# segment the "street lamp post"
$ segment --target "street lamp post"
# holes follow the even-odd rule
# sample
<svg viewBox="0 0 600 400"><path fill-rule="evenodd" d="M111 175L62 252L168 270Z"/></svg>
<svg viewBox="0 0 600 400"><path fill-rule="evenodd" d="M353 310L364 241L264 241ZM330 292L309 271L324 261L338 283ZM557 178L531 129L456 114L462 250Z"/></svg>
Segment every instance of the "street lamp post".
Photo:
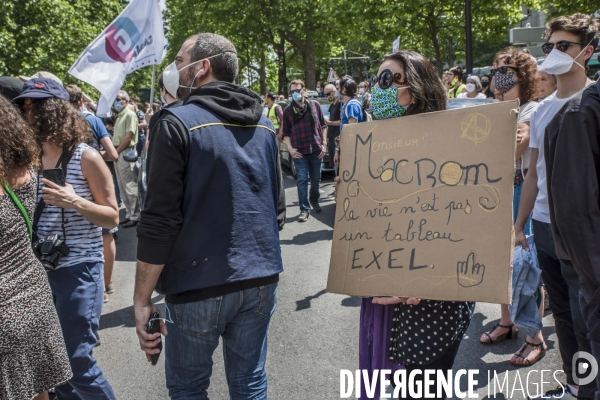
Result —
<svg viewBox="0 0 600 400"><path fill-rule="evenodd" d="M472 25L471 4L471 0L465 0L465 8L466 30L466 69L468 74L471 74L473 70L473 65L472 42Z"/></svg>

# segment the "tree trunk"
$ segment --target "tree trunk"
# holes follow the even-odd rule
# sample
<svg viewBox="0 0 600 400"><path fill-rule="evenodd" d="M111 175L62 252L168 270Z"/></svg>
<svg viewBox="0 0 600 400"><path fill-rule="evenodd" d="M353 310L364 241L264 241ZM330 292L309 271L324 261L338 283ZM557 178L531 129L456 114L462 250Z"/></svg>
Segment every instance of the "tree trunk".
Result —
<svg viewBox="0 0 600 400"><path fill-rule="evenodd" d="M266 61L265 52L261 50L260 54L259 63L259 67L258 71L259 75L260 93L261 95L267 93L267 82L266 65Z"/></svg>
<svg viewBox="0 0 600 400"><path fill-rule="evenodd" d="M305 82L307 89L315 90L316 86L315 60L314 55L314 41L310 38L306 38L306 45L303 51L301 51L303 60L304 71L305 75Z"/></svg>
<svg viewBox="0 0 600 400"><path fill-rule="evenodd" d="M278 59L278 94L284 94L287 99L287 90L286 71L285 48L285 39L283 38L283 34L281 34L280 44L274 44L274 48L276 52Z"/></svg>
<svg viewBox="0 0 600 400"><path fill-rule="evenodd" d="M315 90L316 85L315 62L314 55L314 42L308 33L304 42L297 36L293 32L285 31L285 37L302 55L305 77L304 81L307 89ZM310 32L309 28L306 29Z"/></svg>
<svg viewBox="0 0 600 400"><path fill-rule="evenodd" d="M439 76L442 77L443 73L443 62L441 54L440 45L438 35L438 30L436 18L431 11L427 17L427 21L429 25L430 31L430 35L435 52L436 64L438 71Z"/></svg>

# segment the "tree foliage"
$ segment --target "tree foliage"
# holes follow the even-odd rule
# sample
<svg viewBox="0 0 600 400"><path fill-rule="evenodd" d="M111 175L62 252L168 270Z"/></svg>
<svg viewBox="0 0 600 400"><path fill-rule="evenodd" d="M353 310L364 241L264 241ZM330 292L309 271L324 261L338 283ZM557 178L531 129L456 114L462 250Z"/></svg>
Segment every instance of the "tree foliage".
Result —
<svg viewBox="0 0 600 400"><path fill-rule="evenodd" d="M82 85L90 92L95 92L91 87L69 75L67 71L81 53L118 15L127 4L122 0L3 0L0 15L0 75L17 76L22 75L29 76L38 71L50 71L67 83L76 83ZM125 89L135 94L141 86L149 86L151 78L151 70L146 68L128 76L125 85Z"/></svg>

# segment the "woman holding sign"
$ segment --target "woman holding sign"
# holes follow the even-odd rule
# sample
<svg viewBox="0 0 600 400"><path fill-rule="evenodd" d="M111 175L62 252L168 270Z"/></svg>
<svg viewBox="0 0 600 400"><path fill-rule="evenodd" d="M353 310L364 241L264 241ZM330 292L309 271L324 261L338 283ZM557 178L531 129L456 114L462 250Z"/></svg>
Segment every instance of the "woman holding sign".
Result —
<svg viewBox="0 0 600 400"><path fill-rule="evenodd" d="M359 357L360 361L360 369L391 369L392 373L403 364L409 374L412 370L423 369L434 369L439 373L447 374L447 370L451 369L461 341L472 317L475 303L467 302L436 301L412 298L387 297L363 298L361 308L360 341ZM400 51L385 57L379 68L371 99L373 115L374 119L386 119L437 111L445 110L447 101L447 93L435 67L421 54L410 51ZM415 385L423 385L423 375L416 375ZM430 393L437 393L437 382L428 388ZM443 394L439 399L446 399Z"/></svg>
<svg viewBox="0 0 600 400"><path fill-rule="evenodd" d="M537 70L537 64L530 54L510 46L496 55L491 73L496 88L504 101L519 100L520 104L517 129L516 164L513 205L515 219L518 214L518 210L524 178L527 173L527 167L530 162L529 131L531 116L538 106L536 100L540 91L540 77ZM511 363L517 366L529 366L535 363L544 355L546 348L541 331L536 334L528 335L520 350L511 357ZM504 340L517 338L517 329L513 322L507 305L501 305L501 320L492 330L483 334L480 340L482 344L494 344ZM531 235L531 216L525 226L525 235ZM541 316L533 315L531 319L541 319Z"/></svg>

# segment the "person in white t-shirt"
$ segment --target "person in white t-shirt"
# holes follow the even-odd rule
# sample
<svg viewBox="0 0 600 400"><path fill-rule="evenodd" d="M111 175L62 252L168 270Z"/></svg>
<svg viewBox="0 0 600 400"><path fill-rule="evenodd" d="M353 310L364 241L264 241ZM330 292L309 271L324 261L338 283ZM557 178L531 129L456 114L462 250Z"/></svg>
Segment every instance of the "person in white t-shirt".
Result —
<svg viewBox="0 0 600 400"><path fill-rule="evenodd" d="M578 296L580 288L578 277L574 269L567 266L558 259L552 233L549 212L544 151L544 138L546 127L565 103L582 91L591 81L587 78L584 66L591 56L595 47L592 42L599 43L596 38L597 30L592 18L583 14L555 18L546 25L546 37L548 42L541 47L548 56L539 69L557 76L557 90L543 101L532 115L530 127L530 143L531 153L529 170L524 182L518 216L515 225L515 245L521 245L528 250L524 229L525 224L533 210L533 230L539 265L542 271L542 277L550 299L550 307L553 312L563 365L563 369L567 377L567 384L545 393L546 398L599 398L595 381L580 386L576 385L577 372L573 367L573 359L578 351L590 351L587 329L579 304ZM566 386L565 392L561 389Z"/></svg>
<svg viewBox="0 0 600 400"><path fill-rule="evenodd" d="M485 99L486 97L482 92L481 94L482 89L482 85L480 80L478 76L474 75L468 77L466 87L465 85L466 92L459 94L456 98L468 98Z"/></svg>

